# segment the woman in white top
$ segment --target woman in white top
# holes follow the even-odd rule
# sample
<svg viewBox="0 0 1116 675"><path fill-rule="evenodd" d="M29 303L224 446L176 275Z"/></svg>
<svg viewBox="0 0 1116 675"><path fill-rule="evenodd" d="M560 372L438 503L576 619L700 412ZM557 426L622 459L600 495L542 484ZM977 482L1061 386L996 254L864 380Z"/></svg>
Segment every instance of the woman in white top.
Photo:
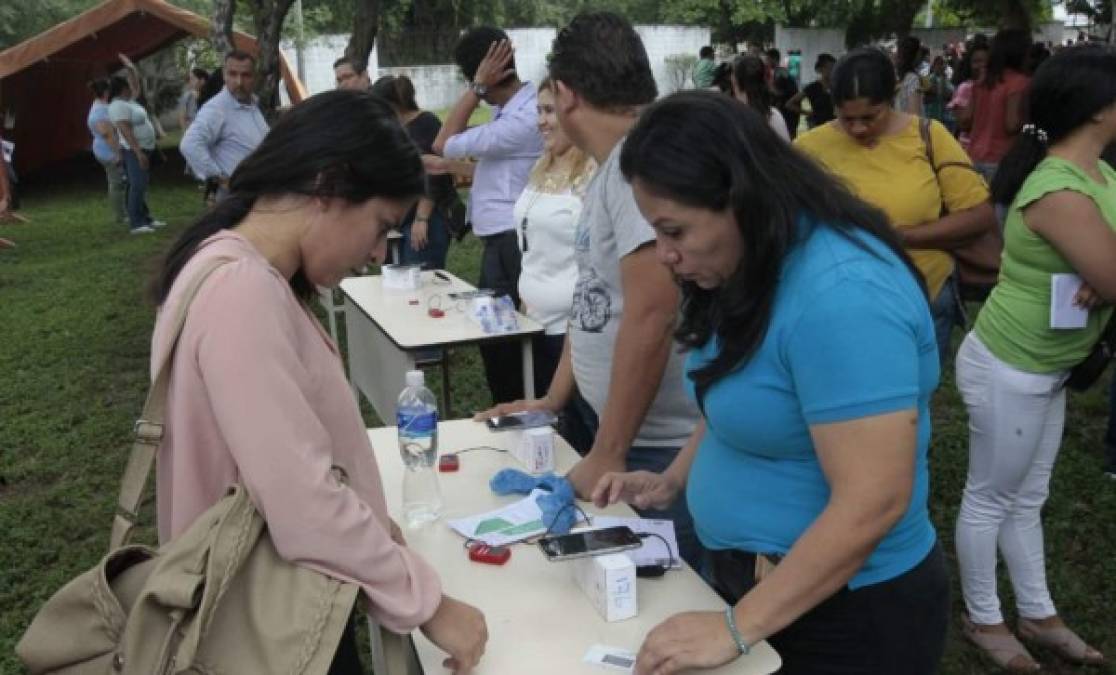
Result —
<svg viewBox="0 0 1116 675"><path fill-rule="evenodd" d="M734 98L744 103L757 112L762 118L767 120L769 125L776 134L785 141L790 142L790 136L784 118L772 104L773 95L766 78L766 64L758 57L750 55L741 55L733 62L732 77L732 91Z"/></svg>
<svg viewBox="0 0 1116 675"><path fill-rule="evenodd" d="M917 116L923 116L923 96L922 79L918 73L922 58L922 46L920 40L913 36L908 36L899 42L895 56L895 64L897 75L899 79L893 106L895 110Z"/></svg>
<svg viewBox="0 0 1116 675"><path fill-rule="evenodd" d="M575 234L581 211L584 191L596 167L591 157L574 147L557 122L552 82L547 77L538 88L538 127L544 139L544 153L533 168L527 185L514 206L514 215L522 258L518 288L525 314L544 326L546 332L534 341L534 363L535 391L541 396L547 391L561 356L578 273L575 257ZM574 446L578 445L573 438L566 437Z"/></svg>

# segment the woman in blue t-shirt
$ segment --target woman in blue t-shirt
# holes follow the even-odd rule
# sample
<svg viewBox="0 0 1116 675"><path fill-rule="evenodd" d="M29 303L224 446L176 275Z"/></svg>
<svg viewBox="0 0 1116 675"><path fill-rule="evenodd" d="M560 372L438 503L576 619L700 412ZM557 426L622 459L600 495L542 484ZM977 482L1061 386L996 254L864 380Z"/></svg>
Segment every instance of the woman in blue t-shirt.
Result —
<svg viewBox="0 0 1116 675"><path fill-rule="evenodd" d="M691 392L703 411L703 420L675 462L662 474L638 472L605 475L592 495L599 506L622 499L640 508L668 506L684 488L699 536L712 553L708 572L721 595L732 604L723 612L691 612L673 616L649 633L638 655L637 673L666 673L727 663L764 638L782 655L784 673L934 673L944 648L949 596L944 560L928 515L929 400L940 378L934 328L921 278L882 213L858 200L816 164L780 140L757 114L726 97L700 92L673 95L649 108L626 140L620 162L643 214L656 230L658 256L673 271L684 293L678 339L691 350L687 368Z"/></svg>

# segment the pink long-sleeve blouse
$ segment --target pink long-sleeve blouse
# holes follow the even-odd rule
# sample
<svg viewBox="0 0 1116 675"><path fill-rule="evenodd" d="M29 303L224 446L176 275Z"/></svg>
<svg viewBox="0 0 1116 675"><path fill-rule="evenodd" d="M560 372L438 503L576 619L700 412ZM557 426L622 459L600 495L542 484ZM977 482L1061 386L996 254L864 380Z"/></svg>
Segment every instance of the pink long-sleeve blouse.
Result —
<svg viewBox="0 0 1116 675"><path fill-rule="evenodd" d="M172 322L186 286L205 262L216 257L235 258L208 278L191 306L173 362L168 398L165 435L157 460L157 505L160 542L177 536L239 480L266 521L276 549L287 560L360 585L370 604L370 615L391 631L408 632L431 618L442 596L438 574L414 552L393 542L380 473L335 345L291 290L288 282L248 241L233 231L223 231L206 240L181 272L157 318L152 343L152 373L170 348Z"/></svg>

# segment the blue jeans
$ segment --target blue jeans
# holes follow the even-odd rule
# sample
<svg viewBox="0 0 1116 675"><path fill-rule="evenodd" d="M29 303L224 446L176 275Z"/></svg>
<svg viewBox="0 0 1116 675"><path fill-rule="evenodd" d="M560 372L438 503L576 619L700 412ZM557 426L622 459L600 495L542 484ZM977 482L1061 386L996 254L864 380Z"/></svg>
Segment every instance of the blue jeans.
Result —
<svg viewBox="0 0 1116 675"><path fill-rule="evenodd" d="M1105 438L1106 454L1106 471L1116 474L1116 375L1113 375L1110 396L1110 406L1107 430Z"/></svg>
<svg viewBox="0 0 1116 675"><path fill-rule="evenodd" d="M140 166L137 156L133 150L124 149L122 152L126 177L128 183L126 205L131 229L151 225L152 219L146 201L146 197L149 180L149 171Z"/></svg>
<svg viewBox="0 0 1116 675"><path fill-rule="evenodd" d="M427 245L420 251L414 250L411 243L411 234L413 219L406 222L401 228L403 237L400 248L401 264L421 264L424 269L445 269L449 245L449 236L443 215L438 209L434 209L431 214L428 223Z"/></svg>
<svg viewBox="0 0 1116 675"><path fill-rule="evenodd" d="M680 551L676 551L694 570L701 573L705 566L707 552L698 539L683 487L676 501L665 510L645 509L634 509L640 517L650 519L669 520L673 522ZM680 451L678 447L644 446L634 446L629 449L626 460L626 471L643 470L661 474L668 468ZM585 428L590 432L590 438L595 437L599 424L597 416L590 406L582 399L575 402L575 407L581 414Z"/></svg>
<svg viewBox="0 0 1116 675"><path fill-rule="evenodd" d="M956 288L956 280L952 275L946 281L938 295L931 304L931 311L939 353L939 363L943 370L951 353L953 326L962 324Z"/></svg>

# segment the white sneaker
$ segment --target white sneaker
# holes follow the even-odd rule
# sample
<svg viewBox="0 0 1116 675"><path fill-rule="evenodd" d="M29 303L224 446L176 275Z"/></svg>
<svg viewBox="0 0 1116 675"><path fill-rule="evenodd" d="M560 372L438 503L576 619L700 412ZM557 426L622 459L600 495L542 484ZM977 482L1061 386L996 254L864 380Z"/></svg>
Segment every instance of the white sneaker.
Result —
<svg viewBox="0 0 1116 675"><path fill-rule="evenodd" d="M156 232L154 228L147 226L142 226L130 229L130 234L138 234L151 233Z"/></svg>
<svg viewBox="0 0 1116 675"><path fill-rule="evenodd" d="M161 228L166 226L165 222L158 220L152 220L149 227L156 228Z"/></svg>

